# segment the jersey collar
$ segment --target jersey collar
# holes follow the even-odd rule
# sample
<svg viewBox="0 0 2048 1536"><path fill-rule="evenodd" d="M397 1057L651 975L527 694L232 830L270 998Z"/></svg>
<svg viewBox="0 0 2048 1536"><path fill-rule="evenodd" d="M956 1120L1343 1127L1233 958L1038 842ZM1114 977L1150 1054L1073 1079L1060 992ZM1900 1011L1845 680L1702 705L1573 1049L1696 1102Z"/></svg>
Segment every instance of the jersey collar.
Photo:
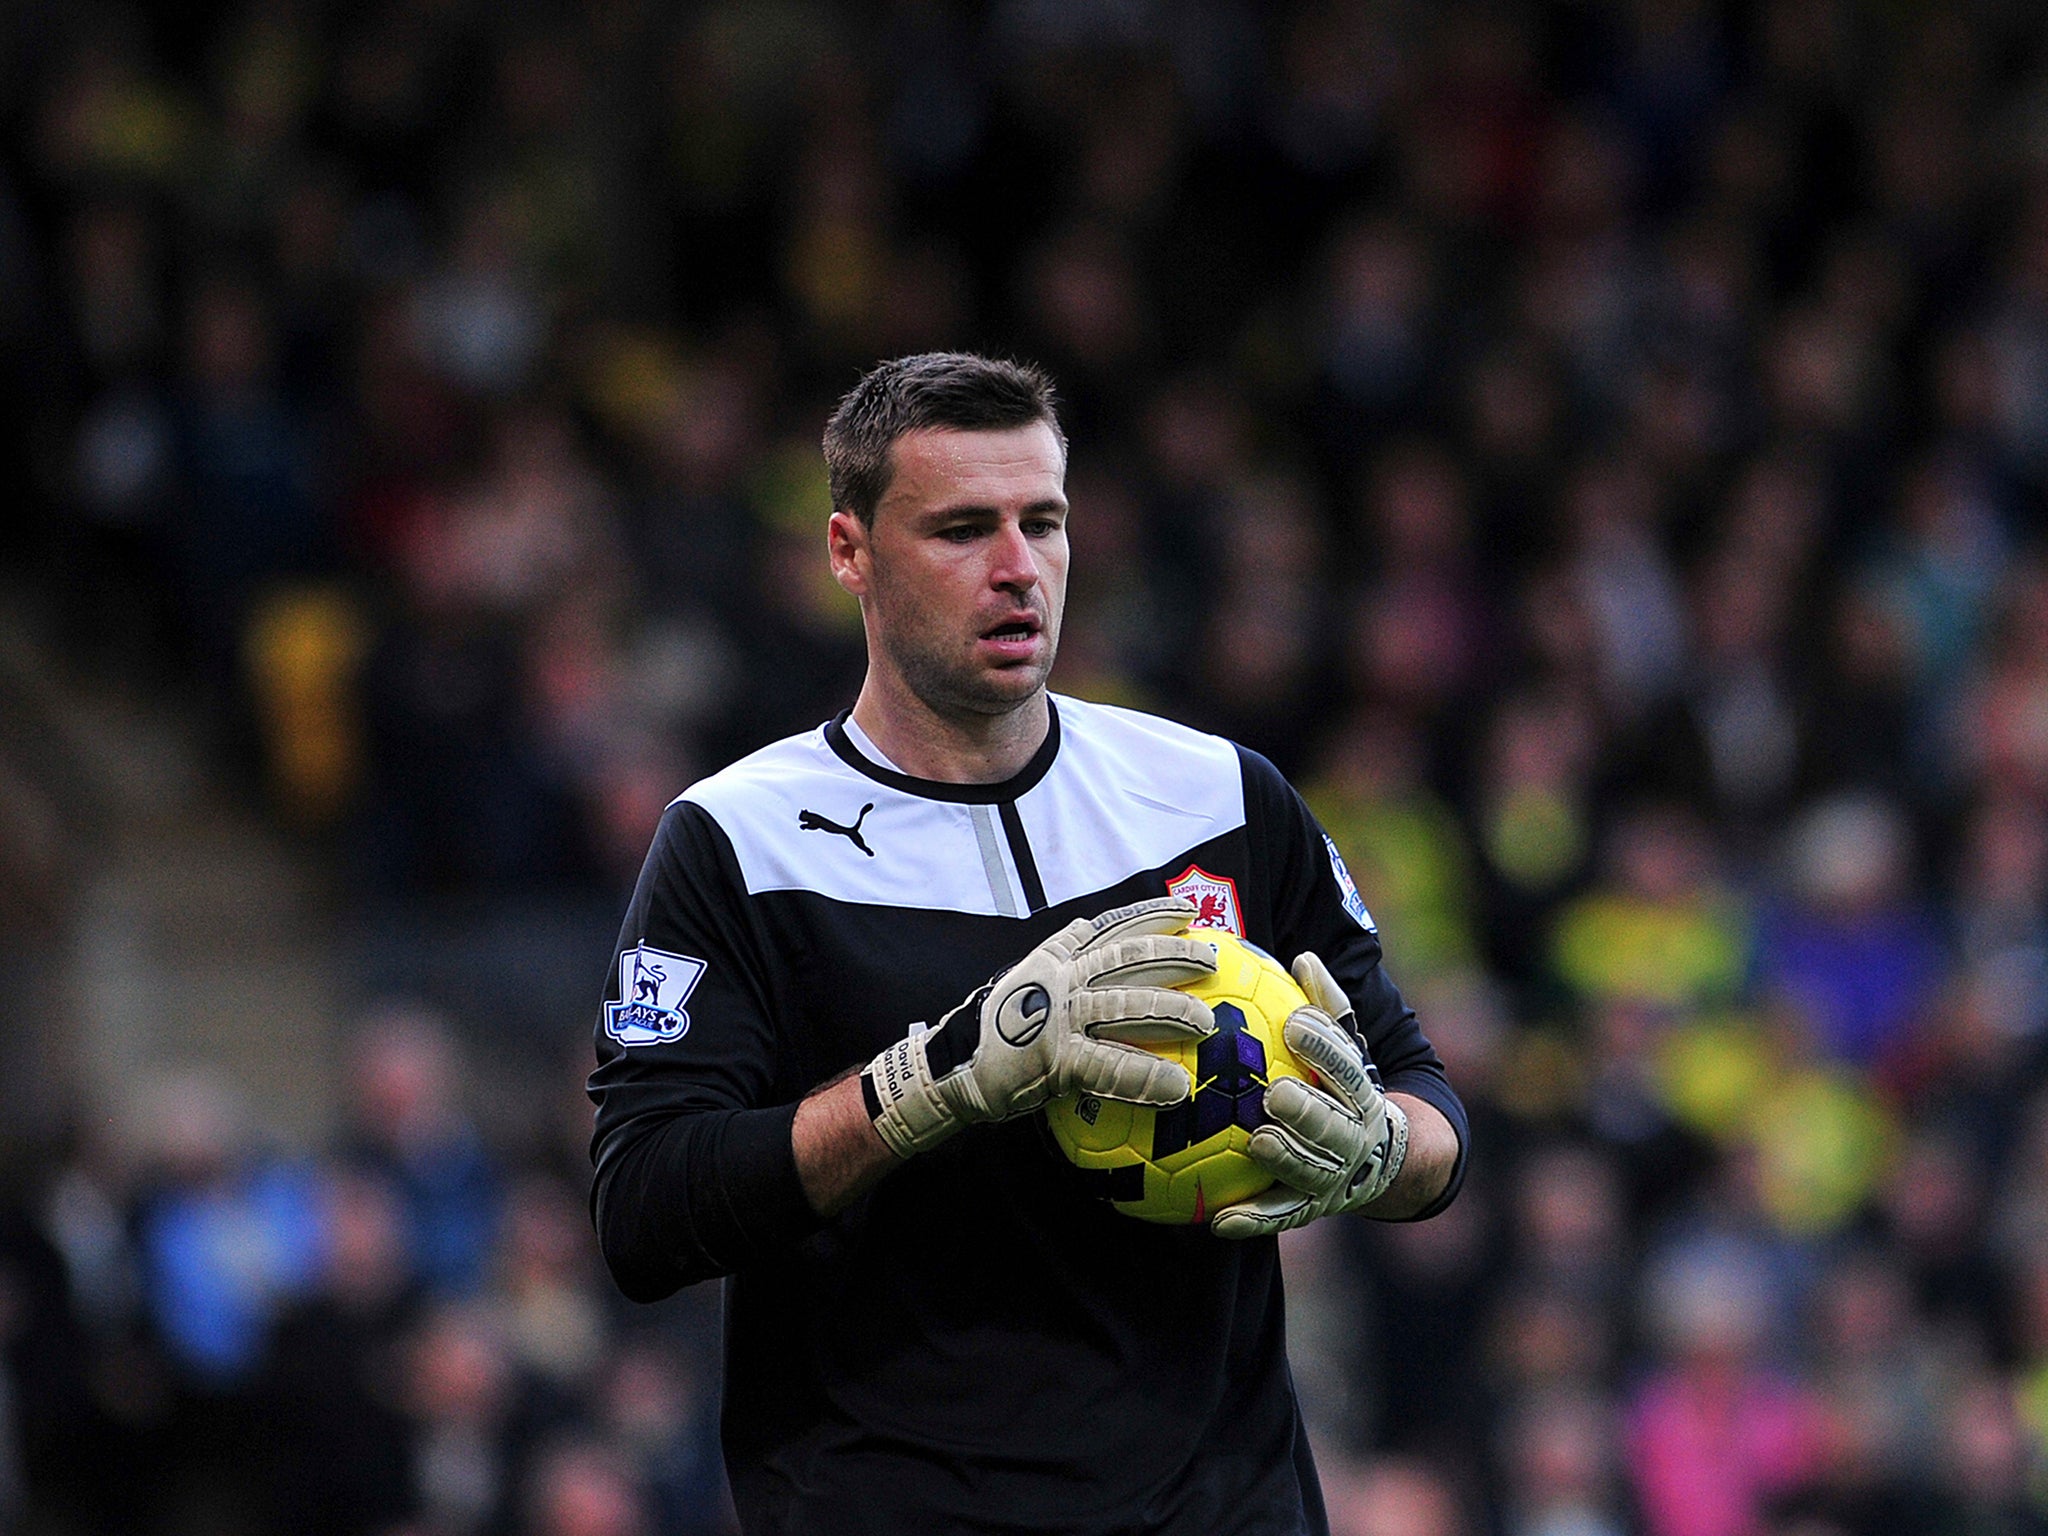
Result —
<svg viewBox="0 0 2048 1536"><path fill-rule="evenodd" d="M931 780L904 774L874 762L859 750L843 727L851 711L846 709L823 727L827 743L842 761L863 775L893 789L932 800L962 803L997 803L1017 800L1036 786L1049 771L1058 751L1062 729L1057 706L1048 694L1048 729L1045 739L1022 769L1006 780L984 784L959 783Z"/></svg>

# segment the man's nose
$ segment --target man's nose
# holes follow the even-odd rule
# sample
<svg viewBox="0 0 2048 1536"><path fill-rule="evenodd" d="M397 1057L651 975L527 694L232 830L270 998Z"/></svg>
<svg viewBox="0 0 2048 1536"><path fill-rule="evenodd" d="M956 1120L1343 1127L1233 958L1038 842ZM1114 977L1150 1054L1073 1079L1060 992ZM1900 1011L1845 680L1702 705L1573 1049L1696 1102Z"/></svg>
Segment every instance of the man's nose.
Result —
<svg viewBox="0 0 2048 1536"><path fill-rule="evenodd" d="M990 575L991 586L1027 591L1039 581L1039 573L1030 542L1017 523L1005 523L998 532Z"/></svg>

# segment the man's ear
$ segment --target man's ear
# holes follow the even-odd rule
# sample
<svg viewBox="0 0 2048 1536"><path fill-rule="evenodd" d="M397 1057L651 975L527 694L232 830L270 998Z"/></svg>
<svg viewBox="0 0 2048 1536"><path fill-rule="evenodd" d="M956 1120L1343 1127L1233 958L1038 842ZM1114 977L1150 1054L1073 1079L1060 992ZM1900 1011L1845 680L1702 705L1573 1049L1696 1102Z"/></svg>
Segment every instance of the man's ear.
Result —
<svg viewBox="0 0 2048 1536"><path fill-rule="evenodd" d="M857 598L867 595L872 569L872 533L852 512L835 509L828 522L828 549L832 574L842 588Z"/></svg>

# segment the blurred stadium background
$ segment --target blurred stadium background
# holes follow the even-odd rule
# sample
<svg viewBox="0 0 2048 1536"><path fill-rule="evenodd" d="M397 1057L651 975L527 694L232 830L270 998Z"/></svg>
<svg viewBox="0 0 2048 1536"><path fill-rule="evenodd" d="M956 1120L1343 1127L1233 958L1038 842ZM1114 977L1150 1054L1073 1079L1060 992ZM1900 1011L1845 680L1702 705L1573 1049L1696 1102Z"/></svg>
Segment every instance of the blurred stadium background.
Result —
<svg viewBox="0 0 2048 1536"><path fill-rule="evenodd" d="M824 573L818 430L833 398L880 355L967 345L1046 363L1067 398L1077 569L1058 686L1219 728L1266 752L1312 793L1472 1109L1478 1148L1464 1199L1426 1227L1318 1226L1288 1249L1295 1364L1341 1536L1847 1536L2048 1530L2048 566L2048 14L2034 1L1001 0L997 2L258 0L197 8L18 0L0 12L0 441L16 506L0 527L0 1523L34 1533L365 1532L634 1536L727 1531L715 1445L717 1295L630 1309L601 1276L584 1217L587 1035L618 915L659 807L696 774L849 702L861 662L855 615Z"/></svg>

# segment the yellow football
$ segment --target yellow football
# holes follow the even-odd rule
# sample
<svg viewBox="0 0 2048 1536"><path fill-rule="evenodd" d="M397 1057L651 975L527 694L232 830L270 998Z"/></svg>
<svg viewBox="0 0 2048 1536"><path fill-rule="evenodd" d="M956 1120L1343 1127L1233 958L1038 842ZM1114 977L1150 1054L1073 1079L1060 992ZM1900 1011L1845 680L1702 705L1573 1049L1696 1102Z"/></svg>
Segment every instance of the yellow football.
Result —
<svg viewBox="0 0 2048 1536"><path fill-rule="evenodd" d="M1215 945L1218 961L1217 973L1182 989L1210 1005L1218 1028L1208 1039L1147 1047L1185 1066L1195 1086L1190 1099L1167 1109L1151 1109L1089 1095L1067 1095L1050 1101L1045 1111L1052 1135L1069 1160L1092 1175L1102 1197L1126 1214L1157 1223L1203 1225L1218 1207L1248 1198L1268 1188L1272 1178L1244 1152L1251 1133L1265 1122L1264 1091L1282 1076L1315 1081L1313 1072L1293 1056L1282 1039L1285 1019L1309 1000L1283 966L1257 947L1224 930L1191 929L1189 936Z"/></svg>

